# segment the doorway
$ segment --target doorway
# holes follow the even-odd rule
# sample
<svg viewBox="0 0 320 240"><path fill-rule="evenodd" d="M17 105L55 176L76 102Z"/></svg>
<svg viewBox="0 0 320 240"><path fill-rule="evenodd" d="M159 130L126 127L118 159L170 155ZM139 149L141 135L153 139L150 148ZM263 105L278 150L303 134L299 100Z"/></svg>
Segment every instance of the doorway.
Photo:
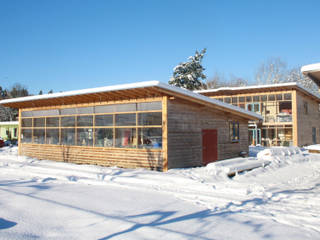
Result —
<svg viewBox="0 0 320 240"><path fill-rule="evenodd" d="M202 149L203 161L202 159L203 165L206 165L212 162L214 162L218 160L218 141L217 130L215 129L204 129L206 130L202 130Z"/></svg>

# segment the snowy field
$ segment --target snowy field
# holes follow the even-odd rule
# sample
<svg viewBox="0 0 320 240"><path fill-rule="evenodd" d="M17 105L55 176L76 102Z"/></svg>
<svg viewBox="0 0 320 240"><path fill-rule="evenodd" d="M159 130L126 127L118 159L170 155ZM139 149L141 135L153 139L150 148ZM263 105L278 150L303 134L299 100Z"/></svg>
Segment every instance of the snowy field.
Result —
<svg viewBox="0 0 320 240"><path fill-rule="evenodd" d="M176 169L163 173L139 169L134 170L62 163L50 161L40 161L30 158L17 156L17 148L0 148L0 239L146 239L197 239L201 240L216 239L291 239L320 239L320 154L309 154L297 148L274 148L265 150L261 147L251 148L250 157L243 159L237 158L199 168L185 169ZM264 166L239 174L232 178L226 176L231 171L242 170L246 167L253 167Z"/></svg>

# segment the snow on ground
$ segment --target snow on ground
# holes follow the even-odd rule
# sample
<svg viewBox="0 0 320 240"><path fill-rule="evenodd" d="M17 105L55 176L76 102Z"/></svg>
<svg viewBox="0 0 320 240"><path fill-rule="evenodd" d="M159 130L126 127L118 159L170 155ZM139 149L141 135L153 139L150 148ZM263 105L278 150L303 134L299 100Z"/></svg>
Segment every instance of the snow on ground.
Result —
<svg viewBox="0 0 320 240"><path fill-rule="evenodd" d="M320 239L320 154L310 154L297 148L275 148L251 147L249 158L238 158L210 164L205 167L182 169L172 169L165 173L138 169L123 169L115 167L110 168L90 165L78 165L44 160L40 161L32 158L18 156L16 147L0 148L0 239L158 239L162 238L173 239ZM227 177L228 172L258 166L265 166L239 174L232 178Z"/></svg>

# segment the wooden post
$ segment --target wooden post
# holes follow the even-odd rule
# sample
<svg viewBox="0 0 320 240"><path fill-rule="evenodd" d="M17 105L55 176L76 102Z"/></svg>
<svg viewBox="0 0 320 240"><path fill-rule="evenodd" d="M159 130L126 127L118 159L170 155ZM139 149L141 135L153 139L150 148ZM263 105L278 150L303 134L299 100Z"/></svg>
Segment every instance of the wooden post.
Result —
<svg viewBox="0 0 320 240"><path fill-rule="evenodd" d="M21 139L21 131L22 123L21 114L21 110L19 107L19 112L18 119L19 117L18 121L19 119L18 128L18 154L20 155L22 154Z"/></svg>
<svg viewBox="0 0 320 240"><path fill-rule="evenodd" d="M167 112L168 104L168 98L167 96L163 96L162 103L162 141L163 159L163 171L167 171L168 169L168 116Z"/></svg>
<svg viewBox="0 0 320 240"><path fill-rule="evenodd" d="M299 146L298 137L298 122L297 113L298 109L297 102L297 93L295 89L293 92L292 90L292 118L293 136L293 145L295 146Z"/></svg>

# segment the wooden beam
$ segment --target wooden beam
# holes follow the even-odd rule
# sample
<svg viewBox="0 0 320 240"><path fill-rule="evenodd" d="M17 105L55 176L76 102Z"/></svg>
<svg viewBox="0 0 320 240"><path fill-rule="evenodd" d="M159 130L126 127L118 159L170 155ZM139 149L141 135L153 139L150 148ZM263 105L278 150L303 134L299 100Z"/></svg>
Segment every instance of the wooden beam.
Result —
<svg viewBox="0 0 320 240"><path fill-rule="evenodd" d="M292 92L292 114L293 132L293 145L295 146L299 146L298 135L298 113L297 115L298 110L297 101L297 92L298 91L294 90Z"/></svg>
<svg viewBox="0 0 320 240"><path fill-rule="evenodd" d="M162 141L163 159L163 171L168 171L168 98L167 96L163 96L162 105Z"/></svg>

